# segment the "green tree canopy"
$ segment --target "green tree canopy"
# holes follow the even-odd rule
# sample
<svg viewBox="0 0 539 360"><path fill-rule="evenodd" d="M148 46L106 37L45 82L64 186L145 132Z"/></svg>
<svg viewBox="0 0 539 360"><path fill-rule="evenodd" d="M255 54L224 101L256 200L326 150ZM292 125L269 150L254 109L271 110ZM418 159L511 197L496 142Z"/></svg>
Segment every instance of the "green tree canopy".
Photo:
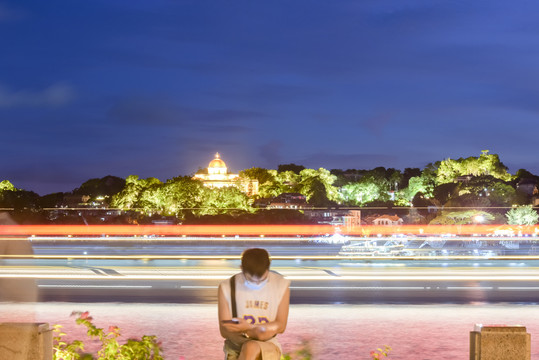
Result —
<svg viewBox="0 0 539 360"><path fill-rule="evenodd" d="M494 215L484 211L472 210L466 210L462 211L444 212L440 215L433 219L429 224L442 225L460 225L478 223L489 223L495 219Z"/></svg>
<svg viewBox="0 0 539 360"><path fill-rule="evenodd" d="M82 195L88 195L92 197L100 196L111 196L116 194L124 189L126 182L127 181L121 178L114 176L109 175L102 178L97 178L91 179L83 183L80 187L73 190L73 194Z"/></svg>
<svg viewBox="0 0 539 360"><path fill-rule="evenodd" d="M505 181L510 181L513 177L508 173L507 168L500 160L498 154L490 154L485 149L479 157L458 158L458 160L448 159L441 161L441 162L437 170L436 178L437 184L442 184L455 181L459 176L470 175L474 176L489 175Z"/></svg>
<svg viewBox="0 0 539 360"><path fill-rule="evenodd" d="M136 208L140 206L138 203L141 193L148 188L153 187L151 186L162 184L158 179L152 177L145 179L141 179L136 175L129 175L126 179L124 188L118 193L113 196L111 202L111 207L116 208L127 210L127 209Z"/></svg>
<svg viewBox="0 0 539 360"><path fill-rule="evenodd" d="M354 205L362 206L370 202L377 200L385 201L388 197L386 193L384 198L380 184L373 177L369 176L361 178L361 181L347 184L341 188L341 197L344 203Z"/></svg>
<svg viewBox="0 0 539 360"><path fill-rule="evenodd" d="M305 169L305 166L301 165L297 165L293 163L289 163L291 164L282 164L278 165L278 169L277 170L278 172L282 172L291 171L297 174L298 174L303 170Z"/></svg>
<svg viewBox="0 0 539 360"><path fill-rule="evenodd" d="M259 184L260 185L261 185L267 182L271 182L274 181L274 176L268 169L257 167L251 167L253 168L242 170L238 173L240 177L245 178L256 180L258 180Z"/></svg>
<svg viewBox="0 0 539 360"><path fill-rule="evenodd" d="M324 168L319 168L318 170L310 169L305 169L300 172L300 180L296 188L298 192L306 196L307 201L316 206L326 206L330 204L330 201L338 200L338 190L333 185L337 177Z"/></svg>
<svg viewBox="0 0 539 360"><path fill-rule="evenodd" d="M8 180L4 180L0 182L0 192L7 191L15 191L16 189L12 183Z"/></svg>
<svg viewBox="0 0 539 360"><path fill-rule="evenodd" d="M252 201L248 196L235 187L225 187L218 189L213 189L205 188L201 203L200 208L196 213L198 215L213 215L229 213L233 214L238 213L252 212L253 208L251 207Z"/></svg>
<svg viewBox="0 0 539 360"><path fill-rule="evenodd" d="M536 210L535 211L531 205L527 205L523 206L519 206L508 211L506 214L508 224L515 225L534 225L538 223L539 219L539 215Z"/></svg>

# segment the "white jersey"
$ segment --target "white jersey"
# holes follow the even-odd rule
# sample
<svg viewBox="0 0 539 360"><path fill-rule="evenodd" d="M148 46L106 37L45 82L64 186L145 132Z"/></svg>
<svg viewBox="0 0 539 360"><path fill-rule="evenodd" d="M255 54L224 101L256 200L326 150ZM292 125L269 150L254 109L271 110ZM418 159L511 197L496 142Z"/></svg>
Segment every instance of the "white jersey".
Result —
<svg viewBox="0 0 539 360"><path fill-rule="evenodd" d="M242 318L253 324L260 324L273 321L276 319L278 308L285 292L290 284L290 280L286 279L281 275L274 272L270 271L268 275L268 281L264 287L258 290L253 290L246 287L244 273L240 273L235 276L237 317ZM231 301L230 280L228 279L221 283L221 287L230 309L232 315ZM280 347L275 338L270 340Z"/></svg>

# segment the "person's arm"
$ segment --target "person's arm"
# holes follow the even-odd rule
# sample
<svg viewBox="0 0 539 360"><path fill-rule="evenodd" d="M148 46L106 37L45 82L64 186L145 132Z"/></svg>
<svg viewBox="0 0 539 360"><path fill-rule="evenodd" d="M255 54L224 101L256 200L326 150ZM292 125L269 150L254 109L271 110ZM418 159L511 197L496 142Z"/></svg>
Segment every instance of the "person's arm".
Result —
<svg viewBox="0 0 539 360"><path fill-rule="evenodd" d="M258 340L265 341L270 339L276 335L284 332L286 328L287 324L289 309L290 291L288 286L279 305L276 317L274 321L268 323L253 325L249 328L244 331L247 336L254 339Z"/></svg>
<svg viewBox="0 0 539 360"><path fill-rule="evenodd" d="M245 343L245 338L243 335L246 331L254 327L243 319L238 319L239 323L238 324L230 323L223 323L223 321L232 319L232 313L231 315L229 304L220 285L218 291L218 316L220 333L223 338L228 339L237 344Z"/></svg>

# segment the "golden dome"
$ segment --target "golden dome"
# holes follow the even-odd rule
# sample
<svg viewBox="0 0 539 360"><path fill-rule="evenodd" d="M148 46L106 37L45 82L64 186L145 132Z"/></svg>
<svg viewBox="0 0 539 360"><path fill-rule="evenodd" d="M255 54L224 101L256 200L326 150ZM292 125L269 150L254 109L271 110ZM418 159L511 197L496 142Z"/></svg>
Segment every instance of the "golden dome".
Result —
<svg viewBox="0 0 539 360"><path fill-rule="evenodd" d="M214 159L209 163L208 168L226 168L226 165L224 161L220 159L220 157L219 153L216 153L215 155L215 159Z"/></svg>

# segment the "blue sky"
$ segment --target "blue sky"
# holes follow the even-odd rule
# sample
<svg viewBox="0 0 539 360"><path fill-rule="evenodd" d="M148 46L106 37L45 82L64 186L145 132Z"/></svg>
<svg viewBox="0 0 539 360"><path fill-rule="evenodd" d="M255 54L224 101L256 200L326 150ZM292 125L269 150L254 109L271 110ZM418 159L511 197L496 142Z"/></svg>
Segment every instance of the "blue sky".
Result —
<svg viewBox="0 0 539 360"><path fill-rule="evenodd" d="M250 0L128 1L93 0L89 1L0 1L0 147L4 155L0 161L0 180L9 179L15 186L43 194L59 191L70 191L88 179L107 175L167 178L190 174L207 164L218 150L232 171L257 166L275 169L278 164L295 163L314 168L424 167L427 163L449 158L477 156L485 149L498 154L513 173L521 167L539 175L537 143L539 100L539 3L535 1L344 0L340 1L296 0L254 1Z"/></svg>

